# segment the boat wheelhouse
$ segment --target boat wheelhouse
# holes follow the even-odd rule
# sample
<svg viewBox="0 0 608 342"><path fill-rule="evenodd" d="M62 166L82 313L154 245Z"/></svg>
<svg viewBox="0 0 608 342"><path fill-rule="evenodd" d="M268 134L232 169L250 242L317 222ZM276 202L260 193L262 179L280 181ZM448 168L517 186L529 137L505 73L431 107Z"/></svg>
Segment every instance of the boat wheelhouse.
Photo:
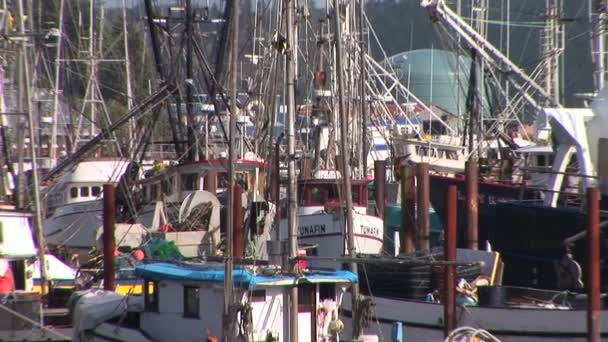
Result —
<svg viewBox="0 0 608 342"><path fill-rule="evenodd" d="M335 257L345 255L347 238L345 209L346 205L344 186L339 174L335 171L318 172L313 179L303 179L298 182L298 194L300 201L298 208L298 239L302 245L308 245L308 254L329 257ZM353 217L355 244L356 252L362 254L377 254L383 251L384 223L381 218L368 214L368 180L354 179L351 182L351 187L353 206ZM287 239L287 219L282 219L280 225L280 239Z"/></svg>
<svg viewBox="0 0 608 342"><path fill-rule="evenodd" d="M153 172L140 182L140 186L143 193L143 202L152 203L161 199L169 203L182 202L188 195L194 191L206 190L216 194L225 191L227 184L228 159L222 158L184 163L166 167L160 167L159 171ZM256 191L263 192L264 178L266 163L257 159L237 159L234 164L237 179L250 188L257 187ZM257 183L254 177L259 177Z"/></svg>
<svg viewBox="0 0 608 342"><path fill-rule="evenodd" d="M137 324L130 324L112 319L122 316L127 310L127 306L117 306L115 302L126 302L124 297L111 293L106 301L100 301L102 296L85 296L76 303L75 320L101 323L93 327L88 326L76 331L80 341L114 341L118 340L149 341L145 336L152 336L155 341L202 341L209 337L222 335L224 264L181 264L155 263L136 266L135 273L145 280L143 304L137 311ZM233 274L236 302L235 337L242 333L248 335L252 341L289 341L288 293L293 286L298 286L298 332L300 341L323 341L333 333L330 323L339 321L338 312L344 294L351 285L358 282L357 275L347 271L333 271L303 272L300 276L284 275L272 267L236 267ZM103 313L105 306L112 309Z"/></svg>

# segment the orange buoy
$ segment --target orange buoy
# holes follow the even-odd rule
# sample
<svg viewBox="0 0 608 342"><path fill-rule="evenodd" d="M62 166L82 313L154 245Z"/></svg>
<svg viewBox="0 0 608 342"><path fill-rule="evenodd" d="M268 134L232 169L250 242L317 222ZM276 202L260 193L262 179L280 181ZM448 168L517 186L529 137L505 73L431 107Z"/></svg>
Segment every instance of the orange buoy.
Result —
<svg viewBox="0 0 608 342"><path fill-rule="evenodd" d="M145 255L145 253L140 249L138 249L133 252L133 254L134 258L139 261L142 261L144 259Z"/></svg>

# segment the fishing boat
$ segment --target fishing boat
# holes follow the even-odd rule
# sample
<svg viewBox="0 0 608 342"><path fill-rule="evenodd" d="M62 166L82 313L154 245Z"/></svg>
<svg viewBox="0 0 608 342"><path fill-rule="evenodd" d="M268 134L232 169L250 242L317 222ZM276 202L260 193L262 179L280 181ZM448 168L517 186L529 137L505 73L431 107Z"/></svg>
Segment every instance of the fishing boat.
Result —
<svg viewBox="0 0 608 342"><path fill-rule="evenodd" d="M40 278L40 274L36 275L36 264L40 264L37 258L38 252L31 227L32 214L25 211L16 210L12 204L0 203L0 268L0 339L4 341L69 341L66 330L57 330L44 326L44 304L40 290L35 288L35 278ZM61 277L47 271L47 281L62 281Z"/></svg>
<svg viewBox="0 0 608 342"><path fill-rule="evenodd" d="M298 183L298 194L302 198L298 207L298 239L302 247L306 247L307 254L330 257L335 257L345 255L347 250L347 233L344 228L346 220L344 208L345 204L343 184L338 171L318 171L312 179L301 179ZM355 244L356 252L362 254L378 254L382 252L384 237L384 221L379 217L368 214L368 181L353 179L351 184L353 200L353 214ZM280 240L287 239L287 220L283 219L280 223Z"/></svg>
<svg viewBox="0 0 608 342"><path fill-rule="evenodd" d="M153 263L136 266L135 273L146 282L144 297L137 298L121 296L113 293L91 292L80 294L74 306L74 341L114 341L118 340L141 341L198 341L222 335L222 287L225 276L223 264L206 263L202 264L184 263L180 264ZM350 286L358 281L356 275L347 271L305 271L299 276L284 274L278 268L270 266L239 266L234 269L233 278L235 286L235 307L238 331L234 331L234 338L240 337L259 340L287 341L289 337L288 311L286 297L291 287L296 286L299 292L298 317L298 335L300 341L324 341L326 337L336 335L341 324L339 312L345 293Z"/></svg>
<svg viewBox="0 0 608 342"><path fill-rule="evenodd" d="M546 291L524 288L490 288L489 290L503 293L502 303L495 302L476 306L458 306L456 312L456 321L458 326L467 326L487 330L501 341L586 341L588 336L586 310L584 306L587 299L583 296L554 291ZM392 336L395 327L401 328L403 339L425 342L444 340L444 309L442 304L425 302L424 300L399 299L382 297L372 297L375 324L371 324L364 332L384 336ZM608 337L606 309L601 311L602 340ZM344 300L345 316L349 316L350 302L347 293ZM352 323L349 319L345 319L345 329L349 329Z"/></svg>
<svg viewBox="0 0 608 342"><path fill-rule="evenodd" d="M101 158L82 161L76 164L59 178L57 182L49 187L46 192L47 200L47 217L43 222L45 238L50 246L61 246L75 250L85 255L91 247L96 245L96 231L102 224L103 198L102 190L104 184L110 184L117 185L129 167L130 163L126 158Z"/></svg>

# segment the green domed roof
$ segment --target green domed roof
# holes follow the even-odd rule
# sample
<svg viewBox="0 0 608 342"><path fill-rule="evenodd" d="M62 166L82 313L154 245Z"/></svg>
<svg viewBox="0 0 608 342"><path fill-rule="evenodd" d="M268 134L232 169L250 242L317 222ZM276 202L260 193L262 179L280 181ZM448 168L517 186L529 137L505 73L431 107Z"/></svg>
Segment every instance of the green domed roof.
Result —
<svg viewBox="0 0 608 342"><path fill-rule="evenodd" d="M442 108L451 113L460 114L466 112L466 100L470 75L471 57L463 55L458 56L455 52L432 49L422 49L403 52L386 59L393 67L402 84L407 87L422 101L427 104L432 104Z"/></svg>

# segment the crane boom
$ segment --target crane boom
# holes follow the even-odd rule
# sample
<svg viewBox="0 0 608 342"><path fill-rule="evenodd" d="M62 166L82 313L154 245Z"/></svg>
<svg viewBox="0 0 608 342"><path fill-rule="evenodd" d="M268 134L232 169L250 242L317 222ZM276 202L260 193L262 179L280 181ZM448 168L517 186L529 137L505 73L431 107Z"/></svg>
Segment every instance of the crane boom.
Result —
<svg viewBox="0 0 608 342"><path fill-rule="evenodd" d="M442 20L474 49L478 55L505 73L520 91L527 84L536 91L544 104L557 107L562 107L548 92L486 39L445 4L443 0L421 0L421 6L427 9L433 21ZM539 107L537 102L529 96L523 95L532 106Z"/></svg>

